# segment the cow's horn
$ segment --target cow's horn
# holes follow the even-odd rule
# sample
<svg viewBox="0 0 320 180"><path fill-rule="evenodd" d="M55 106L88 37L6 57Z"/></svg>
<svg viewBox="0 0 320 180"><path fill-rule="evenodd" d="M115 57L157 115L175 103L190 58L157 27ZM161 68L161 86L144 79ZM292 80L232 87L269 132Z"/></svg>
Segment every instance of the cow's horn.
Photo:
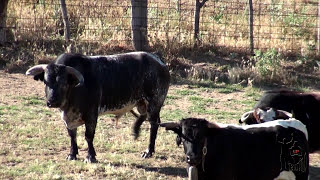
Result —
<svg viewBox="0 0 320 180"><path fill-rule="evenodd" d="M42 64L34 66L26 71L26 75L30 75L34 76L39 74L43 72L44 72L45 68L46 70L47 64Z"/></svg>
<svg viewBox="0 0 320 180"><path fill-rule="evenodd" d="M247 119L253 118L253 115L254 111L252 110L253 111L249 111L245 113L241 116L240 122L243 123L245 123Z"/></svg>
<svg viewBox="0 0 320 180"><path fill-rule="evenodd" d="M66 66L66 72L72 75L77 78L78 82L78 85L77 83L76 87L81 86L84 84L84 80L83 76L79 71L72 67L68 66Z"/></svg>

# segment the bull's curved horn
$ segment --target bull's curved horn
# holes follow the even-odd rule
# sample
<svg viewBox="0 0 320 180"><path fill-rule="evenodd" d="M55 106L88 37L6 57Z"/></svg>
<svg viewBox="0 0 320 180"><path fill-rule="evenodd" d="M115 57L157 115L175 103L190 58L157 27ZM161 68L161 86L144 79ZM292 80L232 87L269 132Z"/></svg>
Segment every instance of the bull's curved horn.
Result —
<svg viewBox="0 0 320 180"><path fill-rule="evenodd" d="M158 124L162 127L165 127L167 130L176 128L180 126L180 124L178 123L173 122L169 122L167 123L162 123Z"/></svg>
<svg viewBox="0 0 320 180"><path fill-rule="evenodd" d="M294 116L290 113L286 111L282 110L277 110L277 119L288 119L293 117Z"/></svg>
<svg viewBox="0 0 320 180"><path fill-rule="evenodd" d="M83 76L79 71L72 67L68 66L66 66L66 72L72 75L77 78L78 82L78 84L74 87L78 87L83 85L84 84L84 80Z"/></svg>
<svg viewBox="0 0 320 180"><path fill-rule="evenodd" d="M43 71L47 68L47 64L39 64L41 65L32 66L34 67L30 68L26 71L26 75L30 75L34 76L39 74L43 72L45 72Z"/></svg>
<svg viewBox="0 0 320 180"><path fill-rule="evenodd" d="M213 122L208 122L208 123L207 127L210 128L218 128L221 127L217 124Z"/></svg>
<svg viewBox="0 0 320 180"><path fill-rule="evenodd" d="M254 110L250 111L249 111L245 113L241 116L241 118L239 122L242 123L244 123L249 119L254 117L253 113L254 115Z"/></svg>

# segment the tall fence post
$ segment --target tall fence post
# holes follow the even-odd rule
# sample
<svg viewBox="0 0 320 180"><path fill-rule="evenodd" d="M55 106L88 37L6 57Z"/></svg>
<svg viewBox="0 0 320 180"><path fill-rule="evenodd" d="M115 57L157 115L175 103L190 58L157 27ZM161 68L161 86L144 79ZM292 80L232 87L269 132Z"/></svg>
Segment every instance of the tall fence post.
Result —
<svg viewBox="0 0 320 180"><path fill-rule="evenodd" d="M254 55L254 46L253 31L253 5L252 0L248 0L249 4L249 31L250 47L250 54L253 55Z"/></svg>
<svg viewBox="0 0 320 180"><path fill-rule="evenodd" d="M64 34L66 45L68 46L70 42L71 35L70 34L70 24L68 18L67 9L65 0L60 0L61 6L61 10L63 19L64 27ZM70 44L70 48L69 46L67 49L68 52L72 52L73 51L72 44Z"/></svg>
<svg viewBox="0 0 320 180"><path fill-rule="evenodd" d="M148 8L147 10L148 5L148 1L146 0L131 0L132 10L132 17L131 21L132 35L133 45L136 51L144 51L148 50L149 45L148 47L147 27L147 18Z"/></svg>
<svg viewBox="0 0 320 180"><path fill-rule="evenodd" d="M7 11L8 1L10 0L1 0L0 3L0 45L5 43L7 41L7 37L6 32L7 31L6 27Z"/></svg>

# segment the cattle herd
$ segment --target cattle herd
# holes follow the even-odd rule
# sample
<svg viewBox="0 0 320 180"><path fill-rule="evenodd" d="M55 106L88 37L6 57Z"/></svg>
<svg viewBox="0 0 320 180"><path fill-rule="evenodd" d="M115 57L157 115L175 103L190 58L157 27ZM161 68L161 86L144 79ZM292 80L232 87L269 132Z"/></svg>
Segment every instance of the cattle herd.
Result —
<svg viewBox="0 0 320 180"><path fill-rule="evenodd" d="M133 52L129 53L104 56L87 56L76 54L61 54L54 63L37 65L27 70L26 74L44 82L47 106L51 108L59 108L61 112L61 117L65 124L71 141L70 153L66 156L68 160L77 160L78 148L76 140L78 126L85 125L85 136L88 146L88 152L85 162L96 162L96 154L93 143L98 116L104 113L114 114L117 121L125 113L130 112L134 114L136 118L133 127L134 139L139 136L140 127L146 119L150 124L150 136L148 148L142 154L143 159L153 156L158 128L160 126L177 134L177 145L183 144L186 160L188 167L189 179L246 180L298 179L307 180L309 172L309 154L320 150L320 131L316 128L320 127L319 115L317 111L320 106L320 94L299 92L282 90L266 92L252 110L243 114L239 121L241 125L223 124L209 122L205 119L191 118L182 119L178 122L161 123L159 115L168 91L170 80L170 74L167 66L160 58L153 54L145 52ZM132 111L136 107L139 113Z"/></svg>

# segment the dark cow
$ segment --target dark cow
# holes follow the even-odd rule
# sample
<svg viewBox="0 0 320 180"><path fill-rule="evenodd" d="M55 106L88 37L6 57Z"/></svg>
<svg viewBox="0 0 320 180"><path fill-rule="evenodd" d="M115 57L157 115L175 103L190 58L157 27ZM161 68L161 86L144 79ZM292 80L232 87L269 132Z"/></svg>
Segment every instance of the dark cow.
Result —
<svg viewBox="0 0 320 180"><path fill-rule="evenodd" d="M287 179L308 180L309 164L307 134L306 126L297 120L280 120L254 125L241 126L231 125L220 125L211 123L203 119L188 118L180 121L180 123L163 123L159 125L167 128L165 130L171 130L177 133L177 144L183 143L186 160L189 166L194 166L198 171L198 179L229 180L237 179L244 180L262 180Z"/></svg>
<svg viewBox="0 0 320 180"><path fill-rule="evenodd" d="M308 130L309 137L309 141L310 153L315 152L320 150L320 130L319 132L320 124L320 112L319 114L320 106L320 94L312 93L306 93L293 91L283 90L277 90L275 91L269 91L264 94L256 105L255 105L254 109L261 108L259 109L273 108L278 110L282 110L291 113L294 118L300 120L304 124L305 124ZM249 112L244 114L239 123L251 124L258 123L256 119Z"/></svg>
<svg viewBox="0 0 320 180"><path fill-rule="evenodd" d="M138 137L141 124L147 117L151 125L149 146L147 150L143 153L142 157L146 158L151 157L154 152L155 140L157 135L158 125L160 121L159 114L167 94L170 80L170 75L167 66L157 57L152 54L144 52L133 52L131 53L103 56L87 56L75 54L63 54L58 57L55 62L47 65L37 65L29 69L25 74L34 76L34 80L40 80L44 82L47 102L47 106L51 108L59 108L62 112L61 116L66 125L71 141L71 149L67 159L73 161L78 153L76 138L77 127L84 124L86 128L85 133L85 138L88 144L88 154L86 158L87 162L96 162L96 154L93 146L93 142L97 121L98 115L104 113L115 114L117 118L136 107L140 115L133 126L134 136Z"/></svg>

